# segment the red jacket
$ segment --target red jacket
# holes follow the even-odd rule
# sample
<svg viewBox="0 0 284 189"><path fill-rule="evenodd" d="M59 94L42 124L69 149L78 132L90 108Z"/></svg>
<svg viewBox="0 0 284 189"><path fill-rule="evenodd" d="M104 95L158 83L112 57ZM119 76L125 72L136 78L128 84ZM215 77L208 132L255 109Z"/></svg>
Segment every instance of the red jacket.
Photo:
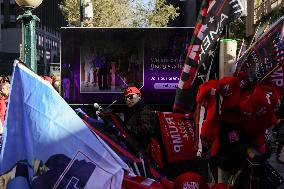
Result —
<svg viewBox="0 0 284 189"><path fill-rule="evenodd" d="M2 128L4 126L4 122L6 110L6 104L4 99L0 99L0 117L2 125Z"/></svg>

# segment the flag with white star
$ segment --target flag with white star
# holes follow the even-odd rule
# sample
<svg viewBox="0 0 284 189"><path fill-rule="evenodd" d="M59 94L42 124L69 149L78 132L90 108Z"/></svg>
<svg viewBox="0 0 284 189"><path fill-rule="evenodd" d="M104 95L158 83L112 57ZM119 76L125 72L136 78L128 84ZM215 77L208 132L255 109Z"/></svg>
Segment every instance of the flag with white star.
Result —
<svg viewBox="0 0 284 189"><path fill-rule="evenodd" d="M218 64L214 62L218 56L214 56L218 53L218 41L224 33L224 29L227 24L240 16L244 9L240 0L203 0L193 35L189 46L187 55L176 92L174 107L174 111L178 112L189 113L194 110L195 102L195 98L199 85L209 79L215 79L217 74Z"/></svg>
<svg viewBox="0 0 284 189"><path fill-rule="evenodd" d="M261 82L264 78L268 78L268 76L272 74L274 78L281 75L283 80L283 74L278 71L282 71L282 67L284 63L284 16L283 16L274 23L270 28L258 38L240 59L237 69L245 71L248 75L253 84ZM281 69L276 71L277 73L270 72L275 69L279 67Z"/></svg>

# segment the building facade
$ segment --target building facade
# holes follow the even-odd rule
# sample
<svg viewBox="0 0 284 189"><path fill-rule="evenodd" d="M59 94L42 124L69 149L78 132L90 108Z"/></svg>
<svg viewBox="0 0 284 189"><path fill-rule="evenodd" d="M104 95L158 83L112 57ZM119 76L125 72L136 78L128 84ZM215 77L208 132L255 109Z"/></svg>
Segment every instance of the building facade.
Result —
<svg viewBox="0 0 284 189"><path fill-rule="evenodd" d="M171 4L176 7L178 7L180 8L179 12L180 14L178 18L173 21L168 25L171 27L195 27L195 23L196 21L200 3L197 3L201 0L168 0L167 2Z"/></svg>
<svg viewBox="0 0 284 189"><path fill-rule="evenodd" d="M284 0L250 0L252 1L247 1L247 8L246 27L246 35L249 36L253 35L255 32L256 23L264 16L269 14L273 11L276 11L284 7Z"/></svg>
<svg viewBox="0 0 284 189"><path fill-rule="evenodd" d="M36 24L37 54L38 74L43 75L49 75L49 68L50 63L60 63L60 27L67 25L59 9L58 4L61 1L55 0L44 0L41 5L32 12L39 17L40 21ZM20 50L22 25L21 22L16 20L17 16L24 12L19 7L15 2L15 0L0 0L1 7L0 18L1 27L0 34L0 74L4 74L11 73L12 64L14 59L20 58Z"/></svg>

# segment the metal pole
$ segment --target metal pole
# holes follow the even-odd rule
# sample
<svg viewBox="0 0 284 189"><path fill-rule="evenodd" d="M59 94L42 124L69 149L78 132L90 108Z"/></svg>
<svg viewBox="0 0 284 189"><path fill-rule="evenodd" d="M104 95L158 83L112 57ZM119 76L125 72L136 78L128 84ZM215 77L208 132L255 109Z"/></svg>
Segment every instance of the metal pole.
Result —
<svg viewBox="0 0 284 189"><path fill-rule="evenodd" d="M23 6L25 7L22 7L24 11L24 14L18 16L16 20L22 20L22 50L21 54L23 55L23 59L22 61L28 65L36 74L37 72L36 52L36 38L35 31L36 21L40 21L40 20L37 16L32 14L33 7L27 6Z"/></svg>
<svg viewBox="0 0 284 189"><path fill-rule="evenodd" d="M80 0L80 27L83 27L83 0Z"/></svg>
<svg viewBox="0 0 284 189"><path fill-rule="evenodd" d="M230 32L230 23L228 23L225 27L225 38L229 38Z"/></svg>

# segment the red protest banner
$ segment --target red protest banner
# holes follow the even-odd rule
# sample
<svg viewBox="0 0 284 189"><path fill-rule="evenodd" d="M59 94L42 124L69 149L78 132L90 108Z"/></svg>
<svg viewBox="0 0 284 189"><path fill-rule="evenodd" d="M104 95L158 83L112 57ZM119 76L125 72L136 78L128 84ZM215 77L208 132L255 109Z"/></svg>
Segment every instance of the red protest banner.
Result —
<svg viewBox="0 0 284 189"><path fill-rule="evenodd" d="M270 81L274 83L279 93L279 94L283 95L284 93L284 64L280 65L270 76Z"/></svg>
<svg viewBox="0 0 284 189"><path fill-rule="evenodd" d="M193 121L188 114L183 114L168 112L156 112L159 119L160 126L161 132L169 163L196 158L196 149L194 143L194 136Z"/></svg>

